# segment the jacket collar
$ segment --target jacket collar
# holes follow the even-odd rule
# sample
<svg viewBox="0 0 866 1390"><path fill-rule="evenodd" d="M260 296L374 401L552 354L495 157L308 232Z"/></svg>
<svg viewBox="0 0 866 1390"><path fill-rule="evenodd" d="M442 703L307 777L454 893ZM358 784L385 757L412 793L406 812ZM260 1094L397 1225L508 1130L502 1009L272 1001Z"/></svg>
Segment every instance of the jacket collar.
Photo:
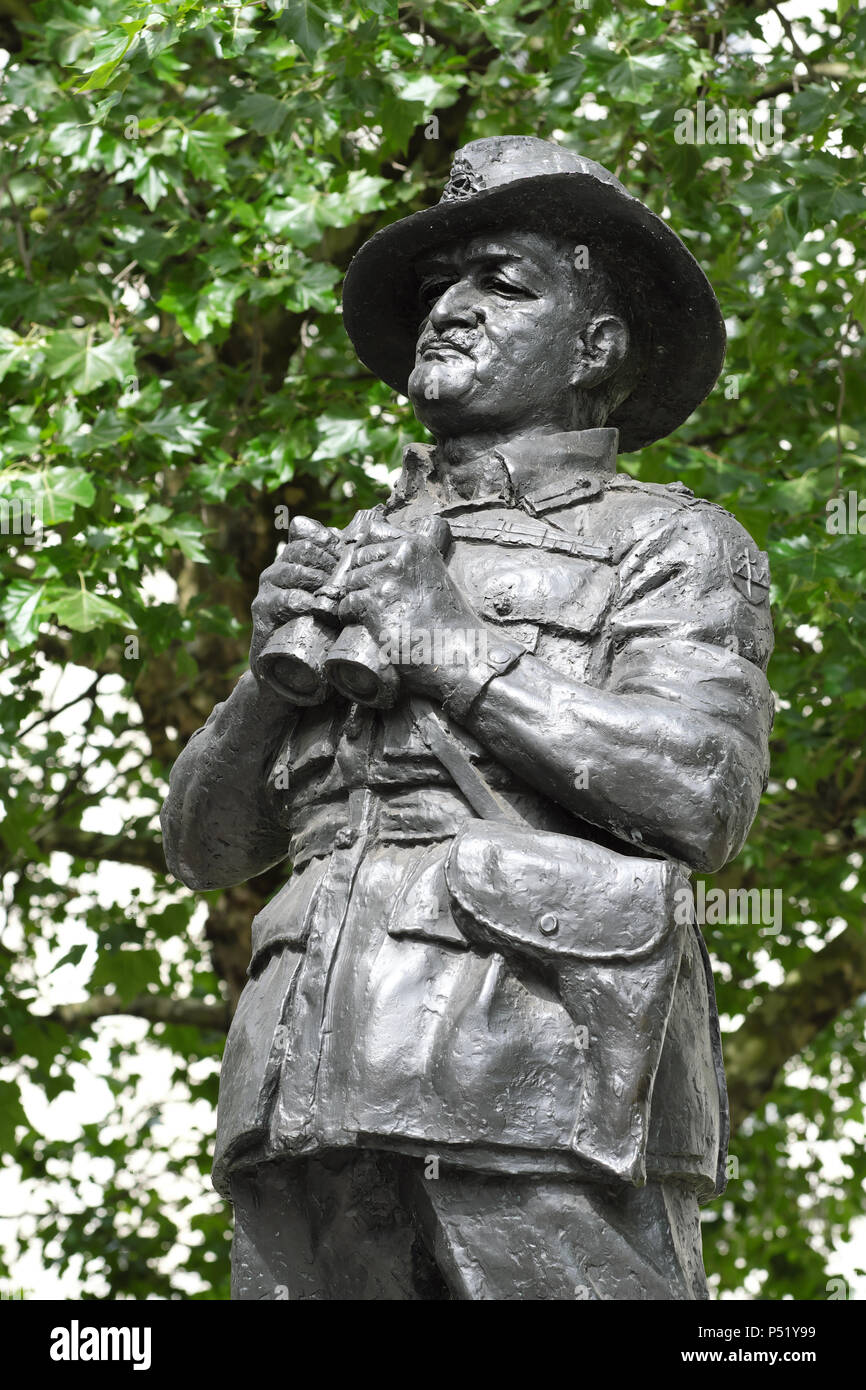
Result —
<svg viewBox="0 0 866 1390"><path fill-rule="evenodd" d="M464 507L499 500L511 505L521 505L531 512L541 513L595 496L616 473L618 430L605 427L547 435L528 435L509 441L492 452L503 464L510 483L509 492L470 500L458 497L438 472L438 461L436 445L411 443L404 447L402 472L395 490L395 500L408 501L424 492L440 505Z"/></svg>

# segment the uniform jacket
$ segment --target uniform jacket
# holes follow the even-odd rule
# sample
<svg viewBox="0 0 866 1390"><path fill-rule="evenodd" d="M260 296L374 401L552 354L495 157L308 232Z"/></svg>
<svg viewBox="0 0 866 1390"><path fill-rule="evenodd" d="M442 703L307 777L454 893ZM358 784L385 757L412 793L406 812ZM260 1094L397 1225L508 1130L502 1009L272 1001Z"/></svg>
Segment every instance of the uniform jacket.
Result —
<svg viewBox="0 0 866 1390"><path fill-rule="evenodd" d="M386 712L351 706L339 697L297 712L271 773L269 796L289 839L293 876L254 922L250 977L231 1027L222 1072L214 1182L225 1190L233 1166L357 1143L392 1148L489 1171L562 1173L586 1180L680 1177L706 1197L718 1188L727 1137L727 1114L712 979L700 934L680 911L690 869L714 870L740 851L766 781L772 702L764 673L772 646L766 558L732 516L681 486L643 484L615 471L617 431L602 429L513 443L499 452L505 482L499 494L466 501L438 480L432 448L408 446L401 480L388 505L389 521L409 531L432 512L446 516L453 539L446 563L501 648L489 651L490 684L461 719L438 712L448 736L526 823L524 828L482 822L425 741L408 697ZM532 732L519 748L506 735L509 700ZM614 695L619 723L603 738ZM632 813L617 812L627 784Z"/></svg>

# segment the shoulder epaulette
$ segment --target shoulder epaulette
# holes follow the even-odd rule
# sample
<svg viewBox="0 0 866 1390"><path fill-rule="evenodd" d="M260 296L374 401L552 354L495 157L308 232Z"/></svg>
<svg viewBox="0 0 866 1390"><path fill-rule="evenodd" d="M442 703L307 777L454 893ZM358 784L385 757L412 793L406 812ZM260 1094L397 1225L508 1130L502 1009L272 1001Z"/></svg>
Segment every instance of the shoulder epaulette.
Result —
<svg viewBox="0 0 866 1390"><path fill-rule="evenodd" d="M692 508L701 507L726 512L726 508L706 498L696 496L693 490L679 480L664 484L642 481L623 473L615 475L606 486L624 490L631 490L669 501L679 508Z"/></svg>

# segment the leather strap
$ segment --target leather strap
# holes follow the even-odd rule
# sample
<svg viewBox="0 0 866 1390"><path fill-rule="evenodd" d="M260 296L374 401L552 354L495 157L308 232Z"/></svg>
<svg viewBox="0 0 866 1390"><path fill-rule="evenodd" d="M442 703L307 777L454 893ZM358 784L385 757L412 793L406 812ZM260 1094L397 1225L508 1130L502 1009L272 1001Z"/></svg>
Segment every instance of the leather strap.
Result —
<svg viewBox="0 0 866 1390"><path fill-rule="evenodd" d="M418 729L428 749L445 768L478 816L485 820L506 820L516 825L527 826L528 822L492 787L477 768L471 763L463 750L441 721L432 702L425 697L412 695L410 702Z"/></svg>

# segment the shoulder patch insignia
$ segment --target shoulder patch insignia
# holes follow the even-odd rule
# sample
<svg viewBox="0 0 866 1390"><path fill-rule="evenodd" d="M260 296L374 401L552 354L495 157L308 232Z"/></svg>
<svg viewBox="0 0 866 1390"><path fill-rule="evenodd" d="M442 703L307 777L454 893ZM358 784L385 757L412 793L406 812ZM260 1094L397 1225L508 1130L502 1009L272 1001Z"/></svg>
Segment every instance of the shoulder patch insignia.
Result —
<svg viewBox="0 0 866 1390"><path fill-rule="evenodd" d="M753 546L744 545L732 548L731 559L731 572L735 586L751 603L758 604L765 600L769 592L770 585L769 564L767 555Z"/></svg>

